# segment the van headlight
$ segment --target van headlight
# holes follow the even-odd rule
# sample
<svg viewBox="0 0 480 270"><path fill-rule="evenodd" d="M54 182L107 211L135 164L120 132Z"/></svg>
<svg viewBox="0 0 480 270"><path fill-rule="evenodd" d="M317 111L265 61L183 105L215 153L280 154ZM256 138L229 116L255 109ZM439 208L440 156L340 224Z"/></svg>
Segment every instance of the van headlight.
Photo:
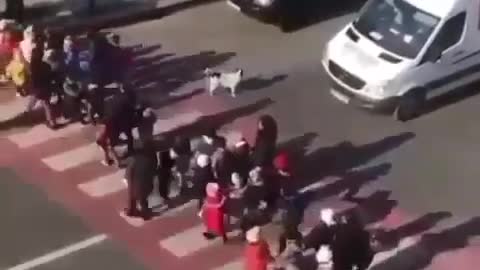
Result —
<svg viewBox="0 0 480 270"><path fill-rule="evenodd" d="M372 97L380 99L383 98L385 98L386 93L385 88L384 89L385 84L380 84L378 85L372 85L366 88L366 93L370 94Z"/></svg>
<svg viewBox="0 0 480 270"><path fill-rule="evenodd" d="M270 6L272 5L274 0L254 0L254 3L261 6L265 7Z"/></svg>

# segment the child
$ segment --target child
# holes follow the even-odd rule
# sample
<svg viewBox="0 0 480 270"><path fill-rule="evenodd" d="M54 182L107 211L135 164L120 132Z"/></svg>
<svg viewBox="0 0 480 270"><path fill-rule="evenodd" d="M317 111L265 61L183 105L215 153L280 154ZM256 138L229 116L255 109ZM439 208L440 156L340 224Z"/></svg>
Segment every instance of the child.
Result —
<svg viewBox="0 0 480 270"><path fill-rule="evenodd" d="M332 251L328 245L322 245L317 252L315 257L318 266L317 270L330 270L334 269L333 266L333 256Z"/></svg>
<svg viewBox="0 0 480 270"><path fill-rule="evenodd" d="M170 154L171 158L175 160L174 173L177 180L180 191L182 193L184 192L186 187L185 182L185 178L190 168L190 160L192 155L191 144L190 139L177 136L174 140L173 146L170 150Z"/></svg>
<svg viewBox="0 0 480 270"><path fill-rule="evenodd" d="M226 199L220 192L219 184L211 182L207 184L206 188L206 192L207 196L203 206L203 216L205 225L207 230L203 234L206 239L210 240L220 236L223 238L224 244L227 240L225 225L225 214L224 207Z"/></svg>
<svg viewBox="0 0 480 270"><path fill-rule="evenodd" d="M249 230L246 234L247 244L245 249L246 265L245 270L267 270L269 264L273 262L274 259L271 254L269 248L268 243L262 239L261 235L261 231L260 227L256 226Z"/></svg>
<svg viewBox="0 0 480 270"><path fill-rule="evenodd" d="M11 79L15 86L17 92L17 96L21 96L23 97L27 96L27 91L28 69L24 61L20 50L16 49L14 52L12 61L7 65L6 70L6 74L7 78Z"/></svg>

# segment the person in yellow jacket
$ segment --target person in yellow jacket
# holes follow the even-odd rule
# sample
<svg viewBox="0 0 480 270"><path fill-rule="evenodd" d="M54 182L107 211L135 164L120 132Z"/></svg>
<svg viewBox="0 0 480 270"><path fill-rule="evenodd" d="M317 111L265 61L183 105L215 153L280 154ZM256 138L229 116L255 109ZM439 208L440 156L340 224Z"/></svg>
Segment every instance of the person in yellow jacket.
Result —
<svg viewBox="0 0 480 270"><path fill-rule="evenodd" d="M7 78L11 80L15 86L17 91L17 96L23 96L23 97L27 96L28 68L23 58L20 50L16 49L13 54L13 58L7 66L6 69L6 74Z"/></svg>

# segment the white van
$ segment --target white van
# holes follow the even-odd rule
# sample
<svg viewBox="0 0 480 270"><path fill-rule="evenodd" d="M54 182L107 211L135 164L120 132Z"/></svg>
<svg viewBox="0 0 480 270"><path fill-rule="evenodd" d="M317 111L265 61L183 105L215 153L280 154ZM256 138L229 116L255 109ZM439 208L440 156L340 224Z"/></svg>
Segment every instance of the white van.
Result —
<svg viewBox="0 0 480 270"><path fill-rule="evenodd" d="M344 103L352 103L369 108L393 108L395 119L405 121L418 116L426 100L431 97L470 83L480 78L480 0L370 0L360 11L358 17L337 34L326 46L323 56L322 63L332 82L331 94Z"/></svg>

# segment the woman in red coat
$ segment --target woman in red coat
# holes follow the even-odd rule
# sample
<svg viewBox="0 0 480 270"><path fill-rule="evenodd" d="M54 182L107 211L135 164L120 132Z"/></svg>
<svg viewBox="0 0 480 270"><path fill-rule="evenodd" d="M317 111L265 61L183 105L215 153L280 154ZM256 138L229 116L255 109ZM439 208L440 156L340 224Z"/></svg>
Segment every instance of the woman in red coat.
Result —
<svg viewBox="0 0 480 270"><path fill-rule="evenodd" d="M208 183L206 187L206 194L207 196L204 203L202 212L206 229L204 233L205 238L210 240L220 236L222 237L224 242L228 241L227 240L225 225L225 212L224 207L226 198L220 191L218 183Z"/></svg>
<svg viewBox="0 0 480 270"><path fill-rule="evenodd" d="M271 254L269 248L268 243L261 238L261 231L260 227L256 226L246 232L247 245L245 249L245 260L246 258L245 266L245 270L267 270L269 264L273 262L274 259Z"/></svg>

